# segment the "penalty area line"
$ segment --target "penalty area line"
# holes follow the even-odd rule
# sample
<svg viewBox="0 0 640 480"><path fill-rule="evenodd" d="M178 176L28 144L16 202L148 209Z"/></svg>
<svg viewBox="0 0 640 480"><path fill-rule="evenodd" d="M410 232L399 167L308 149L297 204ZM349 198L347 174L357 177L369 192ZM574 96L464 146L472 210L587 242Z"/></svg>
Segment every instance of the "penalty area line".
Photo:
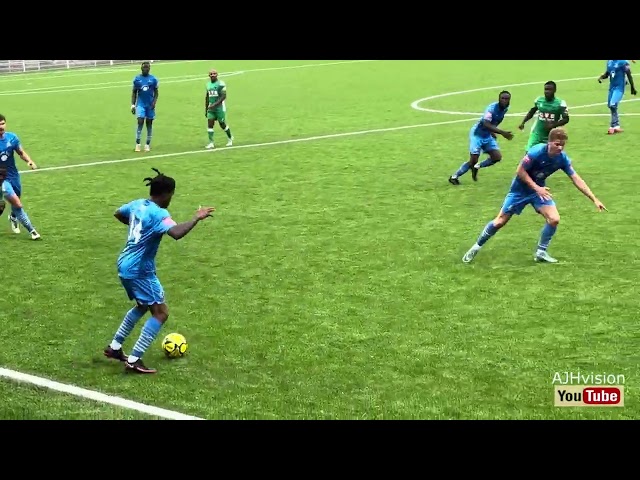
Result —
<svg viewBox="0 0 640 480"><path fill-rule="evenodd" d="M119 397L105 394L95 391L86 389L72 385L58 382L44 378L4 368L0 368L0 377L15 381L21 383L25 383L71 395L81 398L112 405L166 419L175 420L205 420L202 418L188 415L178 412L136 402Z"/></svg>

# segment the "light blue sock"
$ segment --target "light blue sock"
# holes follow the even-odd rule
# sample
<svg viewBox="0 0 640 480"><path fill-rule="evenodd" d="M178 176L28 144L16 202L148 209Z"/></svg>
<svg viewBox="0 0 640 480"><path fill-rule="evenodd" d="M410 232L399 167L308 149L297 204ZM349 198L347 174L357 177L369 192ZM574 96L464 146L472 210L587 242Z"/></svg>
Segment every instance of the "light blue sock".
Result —
<svg viewBox="0 0 640 480"><path fill-rule="evenodd" d="M558 228L547 223L542 229L540 241L538 245L538 250L546 251L552 238Z"/></svg>
<svg viewBox="0 0 640 480"><path fill-rule="evenodd" d="M137 125L136 140L136 144L140 144L141 140L142 131L143 125L139 124Z"/></svg>
<svg viewBox="0 0 640 480"><path fill-rule="evenodd" d="M479 164L479 168L484 168L489 167L494 165L499 162L494 162L490 157L486 159Z"/></svg>
<svg viewBox="0 0 640 480"><path fill-rule="evenodd" d="M453 176L454 178L458 178L464 175L470 168L469 164L470 163L466 162L462 164L458 170Z"/></svg>
<svg viewBox="0 0 640 480"><path fill-rule="evenodd" d="M115 350L121 349L123 343L130 334L137 323L145 314L147 312L135 307L128 311L123 320L116 333L110 346Z"/></svg>
<svg viewBox="0 0 640 480"><path fill-rule="evenodd" d="M157 336L162 327L162 323L154 317L150 317L145 323L138 339L133 348L131 356L141 358Z"/></svg>
<svg viewBox="0 0 640 480"><path fill-rule="evenodd" d="M479 237L477 241L478 246L483 246L498 230L493 224L493 220L487 224L485 228Z"/></svg>
<svg viewBox="0 0 640 480"><path fill-rule="evenodd" d="M35 229L31 223L29 217L23 208L18 208L12 207L12 213L14 217L18 219L18 220L25 228L30 233Z"/></svg>
<svg viewBox="0 0 640 480"><path fill-rule="evenodd" d="M613 107L609 107L611 112L611 120L610 124L611 128L614 128L619 126L619 120L618 107L616 106L611 106Z"/></svg>
<svg viewBox="0 0 640 480"><path fill-rule="evenodd" d="M147 133L146 144L149 145L151 144L152 136L153 125L147 125Z"/></svg>

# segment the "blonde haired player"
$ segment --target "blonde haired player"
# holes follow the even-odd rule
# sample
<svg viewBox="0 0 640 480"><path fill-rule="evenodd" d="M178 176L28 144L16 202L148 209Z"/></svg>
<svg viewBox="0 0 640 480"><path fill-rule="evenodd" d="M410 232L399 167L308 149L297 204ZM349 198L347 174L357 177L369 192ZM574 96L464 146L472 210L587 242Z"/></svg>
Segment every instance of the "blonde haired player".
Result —
<svg viewBox="0 0 640 480"><path fill-rule="evenodd" d="M545 180L558 170L562 170L569 177L577 188L594 203L599 212L607 209L597 198L575 170L570 159L564 151L568 136L562 127L552 129L549 133L549 138L547 143L536 145L530 148L518 166L516 173L502 207L496 218L487 224L476 242L465 254L462 259L464 263L470 263L488 240L507 224L513 215L520 215L527 205L531 205L546 221L541 233L541 237L534 255L534 260L540 262L557 263L557 260L547 253L547 249L560 221L560 215Z"/></svg>

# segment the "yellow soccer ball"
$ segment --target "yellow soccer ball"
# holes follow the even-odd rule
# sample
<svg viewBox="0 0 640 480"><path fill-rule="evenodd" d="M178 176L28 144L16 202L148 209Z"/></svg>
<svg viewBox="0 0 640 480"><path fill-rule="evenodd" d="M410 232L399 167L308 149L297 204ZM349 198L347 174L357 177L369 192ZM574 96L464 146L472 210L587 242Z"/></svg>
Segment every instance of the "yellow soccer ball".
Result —
<svg viewBox="0 0 640 480"><path fill-rule="evenodd" d="M169 358L177 358L181 357L185 355L188 348L188 345L186 339L183 335L176 333L169 333L163 340L162 345L162 349L165 355Z"/></svg>

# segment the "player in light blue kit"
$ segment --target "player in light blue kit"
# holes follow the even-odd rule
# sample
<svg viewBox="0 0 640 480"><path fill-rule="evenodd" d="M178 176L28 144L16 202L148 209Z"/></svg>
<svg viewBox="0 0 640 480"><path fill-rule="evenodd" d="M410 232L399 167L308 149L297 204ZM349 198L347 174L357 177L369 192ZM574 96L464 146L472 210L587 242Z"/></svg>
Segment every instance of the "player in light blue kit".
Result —
<svg viewBox="0 0 640 480"><path fill-rule="evenodd" d="M156 77L150 74L150 62L143 62L141 65L141 74L136 76L133 81L131 113L137 116L137 128L135 152L141 151L141 141L142 129L146 120L147 134L146 143L144 147L145 151L150 151L151 147L152 132L156 105L159 95L158 87L159 83Z"/></svg>
<svg viewBox="0 0 640 480"><path fill-rule="evenodd" d="M41 237L31 223L29 217L23 208L21 201L14 188L8 179L8 169L0 165L0 215L4 212L5 206L3 199L7 201L11 205L12 213L17 219L27 230L30 234L33 240L39 240Z"/></svg>
<svg viewBox="0 0 640 480"><path fill-rule="evenodd" d="M630 65L628 60L608 60L606 66L606 71L597 79L600 84L604 79L609 78L608 106L611 112L611 117L610 128L607 130L609 135L624 132L620 126L618 110L619 105L624 95L626 82L628 78L631 94L636 95L637 93L631 72Z"/></svg>
<svg viewBox="0 0 640 480"><path fill-rule="evenodd" d="M555 263L558 261L547 253L547 249L560 221L560 217L556 205L546 184L546 179L558 170L562 170L570 177L577 189L590 199L599 211L606 210L605 206L598 200L584 181L575 171L569 158L564 151L565 146L568 136L563 128L557 127L550 131L548 143L535 145L529 150L519 165L517 171L503 205L497 217L487 224L477 241L463 257L463 262L470 263L475 257L485 243L499 230L507 224L513 215L520 215L526 206L530 205L545 218L546 223L542 230L541 237L534 257L534 261Z"/></svg>
<svg viewBox="0 0 640 480"><path fill-rule="evenodd" d="M125 370L140 373L155 373L156 370L146 367L141 358L156 337L169 316L162 285L156 275L155 258L161 241L165 233L176 240L181 239L193 229L197 223L211 216L215 208L199 208L192 220L178 224L173 220L167 210L175 191L175 180L153 169L158 175L153 178L146 178L145 181L150 188L150 198L135 200L120 207L115 213L115 218L129 227L126 244L117 261L119 278L130 300L135 300L136 304L126 315L109 346L104 351L104 356L125 362ZM129 357L122 351L122 345L140 319L148 312L153 316L146 321Z"/></svg>
<svg viewBox="0 0 640 480"><path fill-rule="evenodd" d="M16 165L14 153L18 153L21 159L25 161L32 170L36 169L37 167L30 157L22 147L20 140L16 134L11 132L6 131L6 117L0 113L0 167L6 168L7 174L7 181L11 184L13 191L19 199L22 195L22 189L20 175L19 171ZM12 231L16 234L20 234L19 221L13 206L9 218Z"/></svg>
<svg viewBox="0 0 640 480"><path fill-rule="evenodd" d="M494 165L502 160L502 155L496 140L496 135L501 135L508 140L513 139L513 133L499 129L498 126L502 123L510 105L511 94L507 91L502 91L499 95L499 100L489 105L478 122L474 124L470 131L470 158L468 162L463 163L456 173L451 176L448 181L454 185L460 185L459 178L471 168L473 181L477 181L477 176L479 169ZM490 156L478 165L479 156L482 152L486 153Z"/></svg>

